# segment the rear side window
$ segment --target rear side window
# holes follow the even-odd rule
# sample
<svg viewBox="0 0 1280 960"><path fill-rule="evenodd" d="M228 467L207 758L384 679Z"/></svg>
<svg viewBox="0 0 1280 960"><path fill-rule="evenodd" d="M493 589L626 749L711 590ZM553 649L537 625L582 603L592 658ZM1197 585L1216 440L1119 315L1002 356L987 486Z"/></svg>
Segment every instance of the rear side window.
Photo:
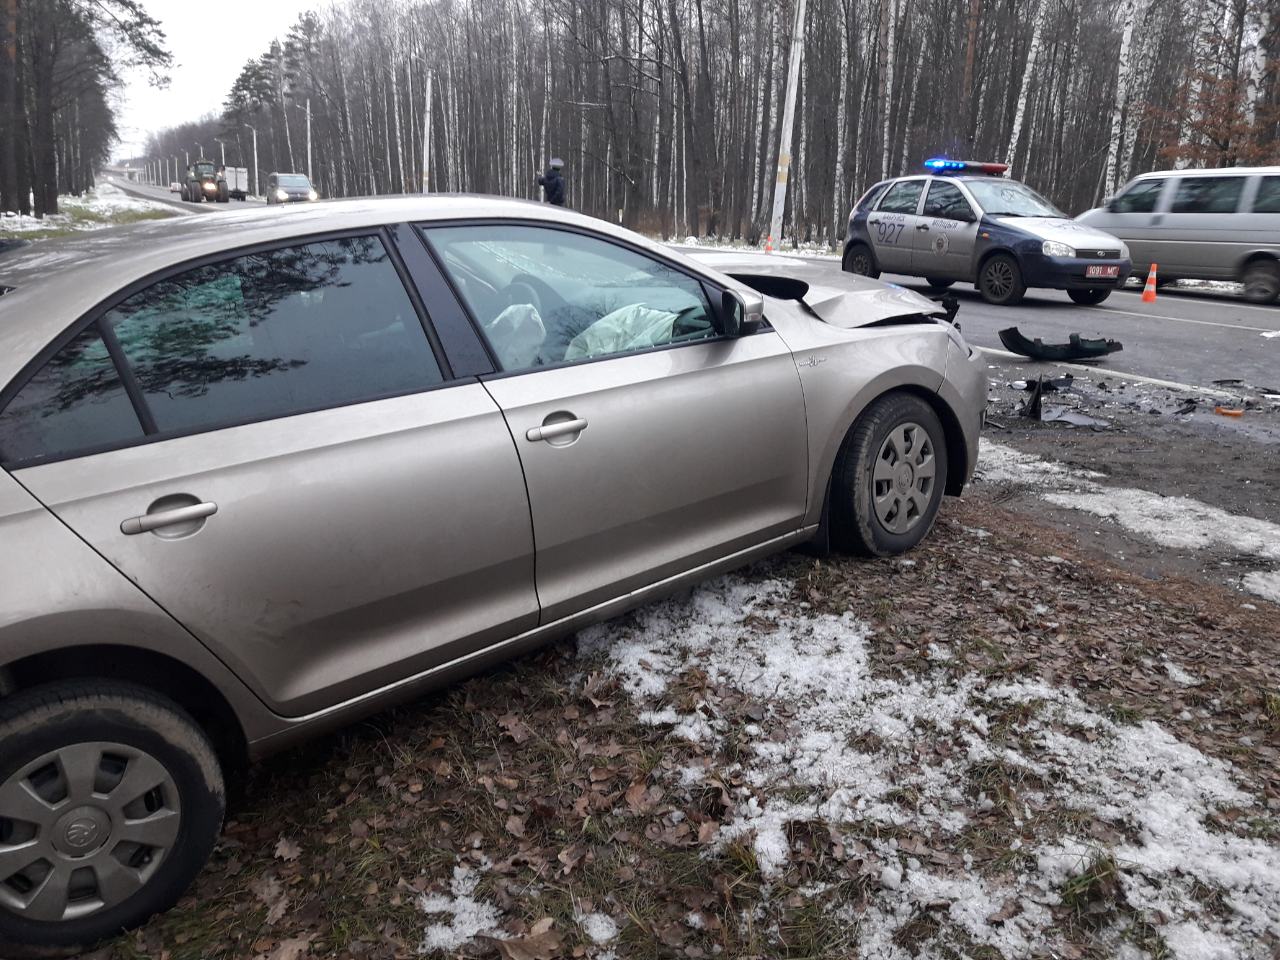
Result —
<svg viewBox="0 0 1280 960"><path fill-rule="evenodd" d="M1150 213L1154 212L1165 183L1162 179L1137 181L1127 190L1113 201L1111 208L1113 212L1122 213Z"/></svg>
<svg viewBox="0 0 1280 960"><path fill-rule="evenodd" d="M1280 176L1269 176L1261 179L1256 197L1253 206L1253 213L1280 213Z"/></svg>
<svg viewBox="0 0 1280 960"><path fill-rule="evenodd" d="M54 355L19 391L0 413L0 462L7 466L29 465L81 451L137 441L144 433L115 367L96 328L89 328Z"/></svg>
<svg viewBox="0 0 1280 960"><path fill-rule="evenodd" d="M972 209L959 188L953 184L935 180L930 185L924 209L924 215L930 217L961 220L973 220Z"/></svg>
<svg viewBox="0 0 1280 960"><path fill-rule="evenodd" d="M856 204L855 209L860 212L864 212L871 209L889 186L889 183L878 183L870 188Z"/></svg>
<svg viewBox="0 0 1280 960"><path fill-rule="evenodd" d="M418 316L380 238L370 236L330 240L245 255L226 262L199 267L153 285L118 305L102 319L114 331L159 433L209 429L422 390L440 383L443 379Z"/></svg>
<svg viewBox="0 0 1280 960"><path fill-rule="evenodd" d="M925 181L916 180L914 181L902 181L895 184L886 192L878 208L882 212L889 212L915 214Z"/></svg>
<svg viewBox="0 0 1280 960"><path fill-rule="evenodd" d="M1179 180L1171 209L1171 213L1231 213L1237 211L1245 179L1241 177L1184 177Z"/></svg>

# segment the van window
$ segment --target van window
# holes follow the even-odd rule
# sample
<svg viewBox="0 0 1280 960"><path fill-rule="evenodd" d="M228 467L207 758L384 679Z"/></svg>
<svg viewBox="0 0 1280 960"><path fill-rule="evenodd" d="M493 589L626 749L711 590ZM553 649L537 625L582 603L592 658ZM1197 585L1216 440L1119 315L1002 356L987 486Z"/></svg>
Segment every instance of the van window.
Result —
<svg viewBox="0 0 1280 960"><path fill-rule="evenodd" d="M1119 213L1150 213L1154 212L1164 185L1165 181L1161 179L1139 180L1112 202L1111 211Z"/></svg>
<svg viewBox="0 0 1280 960"><path fill-rule="evenodd" d="M1253 213L1280 213L1280 176L1269 176L1261 179L1256 197L1253 206Z"/></svg>
<svg viewBox="0 0 1280 960"><path fill-rule="evenodd" d="M1237 210L1245 181L1245 177L1184 177L1179 179L1171 211L1173 213L1231 213Z"/></svg>

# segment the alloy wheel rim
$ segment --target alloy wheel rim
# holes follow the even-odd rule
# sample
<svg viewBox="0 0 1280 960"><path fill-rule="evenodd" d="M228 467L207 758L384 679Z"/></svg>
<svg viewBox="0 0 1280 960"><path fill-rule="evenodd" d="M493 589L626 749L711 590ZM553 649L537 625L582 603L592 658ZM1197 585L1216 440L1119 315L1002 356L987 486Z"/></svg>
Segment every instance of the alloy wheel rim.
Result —
<svg viewBox="0 0 1280 960"><path fill-rule="evenodd" d="M1001 261L995 261L987 267L986 273L987 281L987 288L993 297L1000 298L1006 296L1012 287L1013 281L1012 271L1008 264Z"/></svg>
<svg viewBox="0 0 1280 960"><path fill-rule="evenodd" d="M926 430L914 421L896 425L882 443L874 464L871 477L873 509L880 524L891 533L900 535L909 532L925 518L932 495L936 472L936 459L932 441Z"/></svg>
<svg viewBox="0 0 1280 960"><path fill-rule="evenodd" d="M853 259L854 273L861 275L868 275L870 271L870 262L868 257L864 254L856 254Z"/></svg>
<svg viewBox="0 0 1280 960"><path fill-rule="evenodd" d="M118 905L143 888L172 851L180 830L181 812L177 787L169 771L149 753L132 746L108 742L81 742L58 748L21 767L0 785L0 906L27 919L48 922L75 920Z"/></svg>

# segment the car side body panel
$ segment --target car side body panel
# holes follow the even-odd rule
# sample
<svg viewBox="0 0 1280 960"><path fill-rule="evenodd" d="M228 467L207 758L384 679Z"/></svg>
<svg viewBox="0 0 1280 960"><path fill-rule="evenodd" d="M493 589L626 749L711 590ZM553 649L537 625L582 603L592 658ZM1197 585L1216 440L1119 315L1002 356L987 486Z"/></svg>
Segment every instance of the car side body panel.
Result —
<svg viewBox="0 0 1280 960"><path fill-rule="evenodd" d="M134 648L179 661L205 677L221 693L239 719L246 740L265 736L278 726L278 720L231 671L153 601L74 534L7 473L0 471L0 544L22 544L21 549L0 549L0 581L4 603L0 603L0 674L26 658L62 649L73 660L76 647L111 646ZM65 671L74 676L74 662Z"/></svg>

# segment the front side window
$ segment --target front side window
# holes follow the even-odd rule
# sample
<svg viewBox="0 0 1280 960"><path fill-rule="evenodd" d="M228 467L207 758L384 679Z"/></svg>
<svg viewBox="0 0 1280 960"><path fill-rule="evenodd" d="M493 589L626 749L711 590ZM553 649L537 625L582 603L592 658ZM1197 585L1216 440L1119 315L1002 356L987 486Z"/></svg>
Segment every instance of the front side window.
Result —
<svg viewBox="0 0 1280 960"><path fill-rule="evenodd" d="M1253 213L1280 213L1280 176L1268 176L1261 179L1253 205Z"/></svg>
<svg viewBox="0 0 1280 960"><path fill-rule="evenodd" d="M716 336L713 312L700 282L655 259L595 237L543 227L502 225L429 228L424 232L504 370L511 371L616 355L659 346L703 340Z"/></svg>
<svg viewBox="0 0 1280 960"><path fill-rule="evenodd" d="M930 217L969 221L974 219L970 205L958 187L944 181L935 180L930 186L924 209L924 215Z"/></svg>
<svg viewBox="0 0 1280 960"><path fill-rule="evenodd" d="M893 185L885 194L879 206L880 212L915 214L920 196L923 191L924 181L920 180L901 181Z"/></svg>
<svg viewBox="0 0 1280 960"><path fill-rule="evenodd" d="M379 237L368 236L330 240L249 254L228 261L199 267L162 281L120 303L102 318L115 333L159 432L190 431L276 417L426 389L443 380L421 323Z"/></svg>
<svg viewBox="0 0 1280 960"><path fill-rule="evenodd" d="M855 209L860 212L864 212L873 208L876 202L883 194L890 185L886 183L878 183L871 187L856 204Z"/></svg>
<svg viewBox="0 0 1280 960"><path fill-rule="evenodd" d="M89 328L54 355L23 387L0 413L0 464L7 466L28 465L94 448L130 442L143 438L142 428L111 358L96 328Z"/></svg>
<svg viewBox="0 0 1280 960"><path fill-rule="evenodd" d="M1171 209L1171 213L1231 213L1237 210L1245 179L1241 177L1184 177L1179 180Z"/></svg>
<svg viewBox="0 0 1280 960"><path fill-rule="evenodd" d="M1151 213L1155 211L1161 193L1164 187L1164 180L1160 179L1138 181L1122 194L1114 199L1111 206L1112 212L1123 213Z"/></svg>

